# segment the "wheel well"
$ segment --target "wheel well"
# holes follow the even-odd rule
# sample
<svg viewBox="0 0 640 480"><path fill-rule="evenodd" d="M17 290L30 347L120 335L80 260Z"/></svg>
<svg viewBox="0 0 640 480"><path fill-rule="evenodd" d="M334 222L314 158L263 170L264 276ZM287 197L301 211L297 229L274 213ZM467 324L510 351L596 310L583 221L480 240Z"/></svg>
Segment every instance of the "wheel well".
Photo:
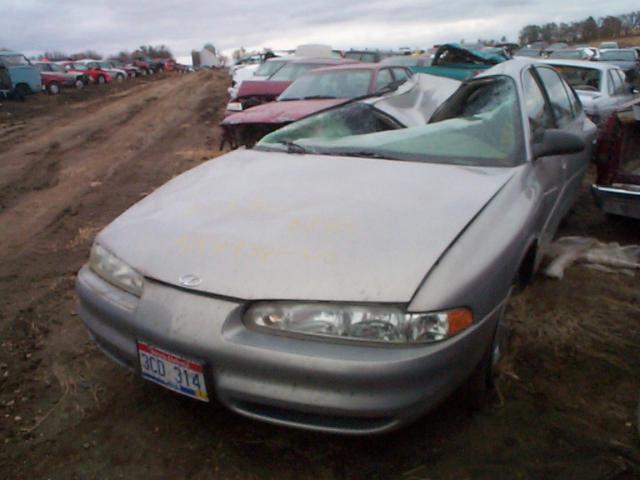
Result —
<svg viewBox="0 0 640 480"><path fill-rule="evenodd" d="M523 289L532 281L535 271L535 264L537 252L537 243L533 242L529 247L520 264L520 266L516 276L515 282L519 290Z"/></svg>

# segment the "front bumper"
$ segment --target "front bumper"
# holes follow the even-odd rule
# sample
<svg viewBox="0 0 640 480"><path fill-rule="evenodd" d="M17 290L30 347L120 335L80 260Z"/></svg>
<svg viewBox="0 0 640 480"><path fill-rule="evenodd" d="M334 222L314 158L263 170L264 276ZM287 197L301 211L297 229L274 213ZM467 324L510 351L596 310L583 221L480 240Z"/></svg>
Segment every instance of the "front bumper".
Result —
<svg viewBox="0 0 640 480"><path fill-rule="evenodd" d="M624 216L637 219L640 219L640 186L627 186L623 185L617 186L610 186L592 185L591 191L597 206L607 213Z"/></svg>
<svg viewBox="0 0 640 480"><path fill-rule="evenodd" d="M377 346L348 343L334 343L268 334L247 329L241 321L244 304L200 294L145 279L144 295L139 299L106 283L85 266L78 274L76 286L80 301L79 314L97 345L114 360L132 370L139 371L137 340L142 340L172 352L203 361L208 390L230 409L243 415L277 424L320 431L353 434L378 433L394 429L416 418L435 406L458 387L476 367L492 341L500 308L455 338L435 344L417 347Z"/></svg>

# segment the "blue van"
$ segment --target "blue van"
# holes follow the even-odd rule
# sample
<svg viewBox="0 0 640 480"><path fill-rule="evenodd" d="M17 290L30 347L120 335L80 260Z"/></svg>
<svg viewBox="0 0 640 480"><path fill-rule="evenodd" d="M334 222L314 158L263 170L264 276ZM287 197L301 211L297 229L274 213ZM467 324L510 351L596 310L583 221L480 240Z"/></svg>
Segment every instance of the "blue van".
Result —
<svg viewBox="0 0 640 480"><path fill-rule="evenodd" d="M0 90L10 93L13 93L19 97L23 97L31 93L39 92L42 90L40 72L25 56L19 53L4 50L0 52Z"/></svg>

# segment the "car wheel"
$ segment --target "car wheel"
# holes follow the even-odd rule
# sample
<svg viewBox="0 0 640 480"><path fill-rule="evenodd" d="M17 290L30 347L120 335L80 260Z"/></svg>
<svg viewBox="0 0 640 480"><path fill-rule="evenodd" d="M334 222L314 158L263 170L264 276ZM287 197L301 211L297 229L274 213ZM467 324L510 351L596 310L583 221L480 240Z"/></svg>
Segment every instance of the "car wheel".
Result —
<svg viewBox="0 0 640 480"><path fill-rule="evenodd" d="M84 88L85 84L83 80L79 79L77 79L74 83L74 84L77 89L81 89Z"/></svg>
<svg viewBox="0 0 640 480"><path fill-rule="evenodd" d="M14 92L16 97L20 100L24 100L26 97L31 91L29 87L25 84L19 84L14 87Z"/></svg>
<svg viewBox="0 0 640 480"><path fill-rule="evenodd" d="M101 76L98 76L97 81L98 84L102 85L106 83L106 79L103 75L99 75Z"/></svg>
<svg viewBox="0 0 640 480"><path fill-rule="evenodd" d="M491 344L479 363L465 383L463 387L463 393L465 402L468 408L473 411L478 411L483 409L488 405L495 382L497 374L497 367L507 350L511 331L508 313L509 302L515 287L512 287L502 308Z"/></svg>
<svg viewBox="0 0 640 480"><path fill-rule="evenodd" d="M60 93L60 85L56 82L52 82L48 84L47 89L48 93L52 95L56 95Z"/></svg>
<svg viewBox="0 0 640 480"><path fill-rule="evenodd" d="M124 80L124 76L122 74L118 74L116 77L116 79L118 83L122 83Z"/></svg>

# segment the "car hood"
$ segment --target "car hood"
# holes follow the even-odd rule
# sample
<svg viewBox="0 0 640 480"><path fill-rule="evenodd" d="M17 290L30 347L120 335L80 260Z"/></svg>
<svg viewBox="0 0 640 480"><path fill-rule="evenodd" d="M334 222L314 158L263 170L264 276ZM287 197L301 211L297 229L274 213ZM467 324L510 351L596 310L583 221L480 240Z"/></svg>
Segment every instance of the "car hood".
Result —
<svg viewBox="0 0 640 480"><path fill-rule="evenodd" d="M274 299L397 302L409 302L425 276L466 226L513 175L515 169L470 167L362 158L292 154L241 149L206 163L175 178L129 209L99 234L97 241L147 277L178 286L183 275L194 275L202 279L196 290L243 299Z"/></svg>
<svg viewBox="0 0 640 480"><path fill-rule="evenodd" d="M264 96L277 97L293 82L287 81L275 81L269 80L265 81L245 80L240 85L238 92L237 98L242 98L254 96Z"/></svg>
<svg viewBox="0 0 640 480"><path fill-rule="evenodd" d="M255 123L276 124L292 122L318 111L346 102L349 99L317 99L313 100L303 100L281 101L272 102L256 106L241 112L230 115L225 118L222 123L224 125Z"/></svg>

